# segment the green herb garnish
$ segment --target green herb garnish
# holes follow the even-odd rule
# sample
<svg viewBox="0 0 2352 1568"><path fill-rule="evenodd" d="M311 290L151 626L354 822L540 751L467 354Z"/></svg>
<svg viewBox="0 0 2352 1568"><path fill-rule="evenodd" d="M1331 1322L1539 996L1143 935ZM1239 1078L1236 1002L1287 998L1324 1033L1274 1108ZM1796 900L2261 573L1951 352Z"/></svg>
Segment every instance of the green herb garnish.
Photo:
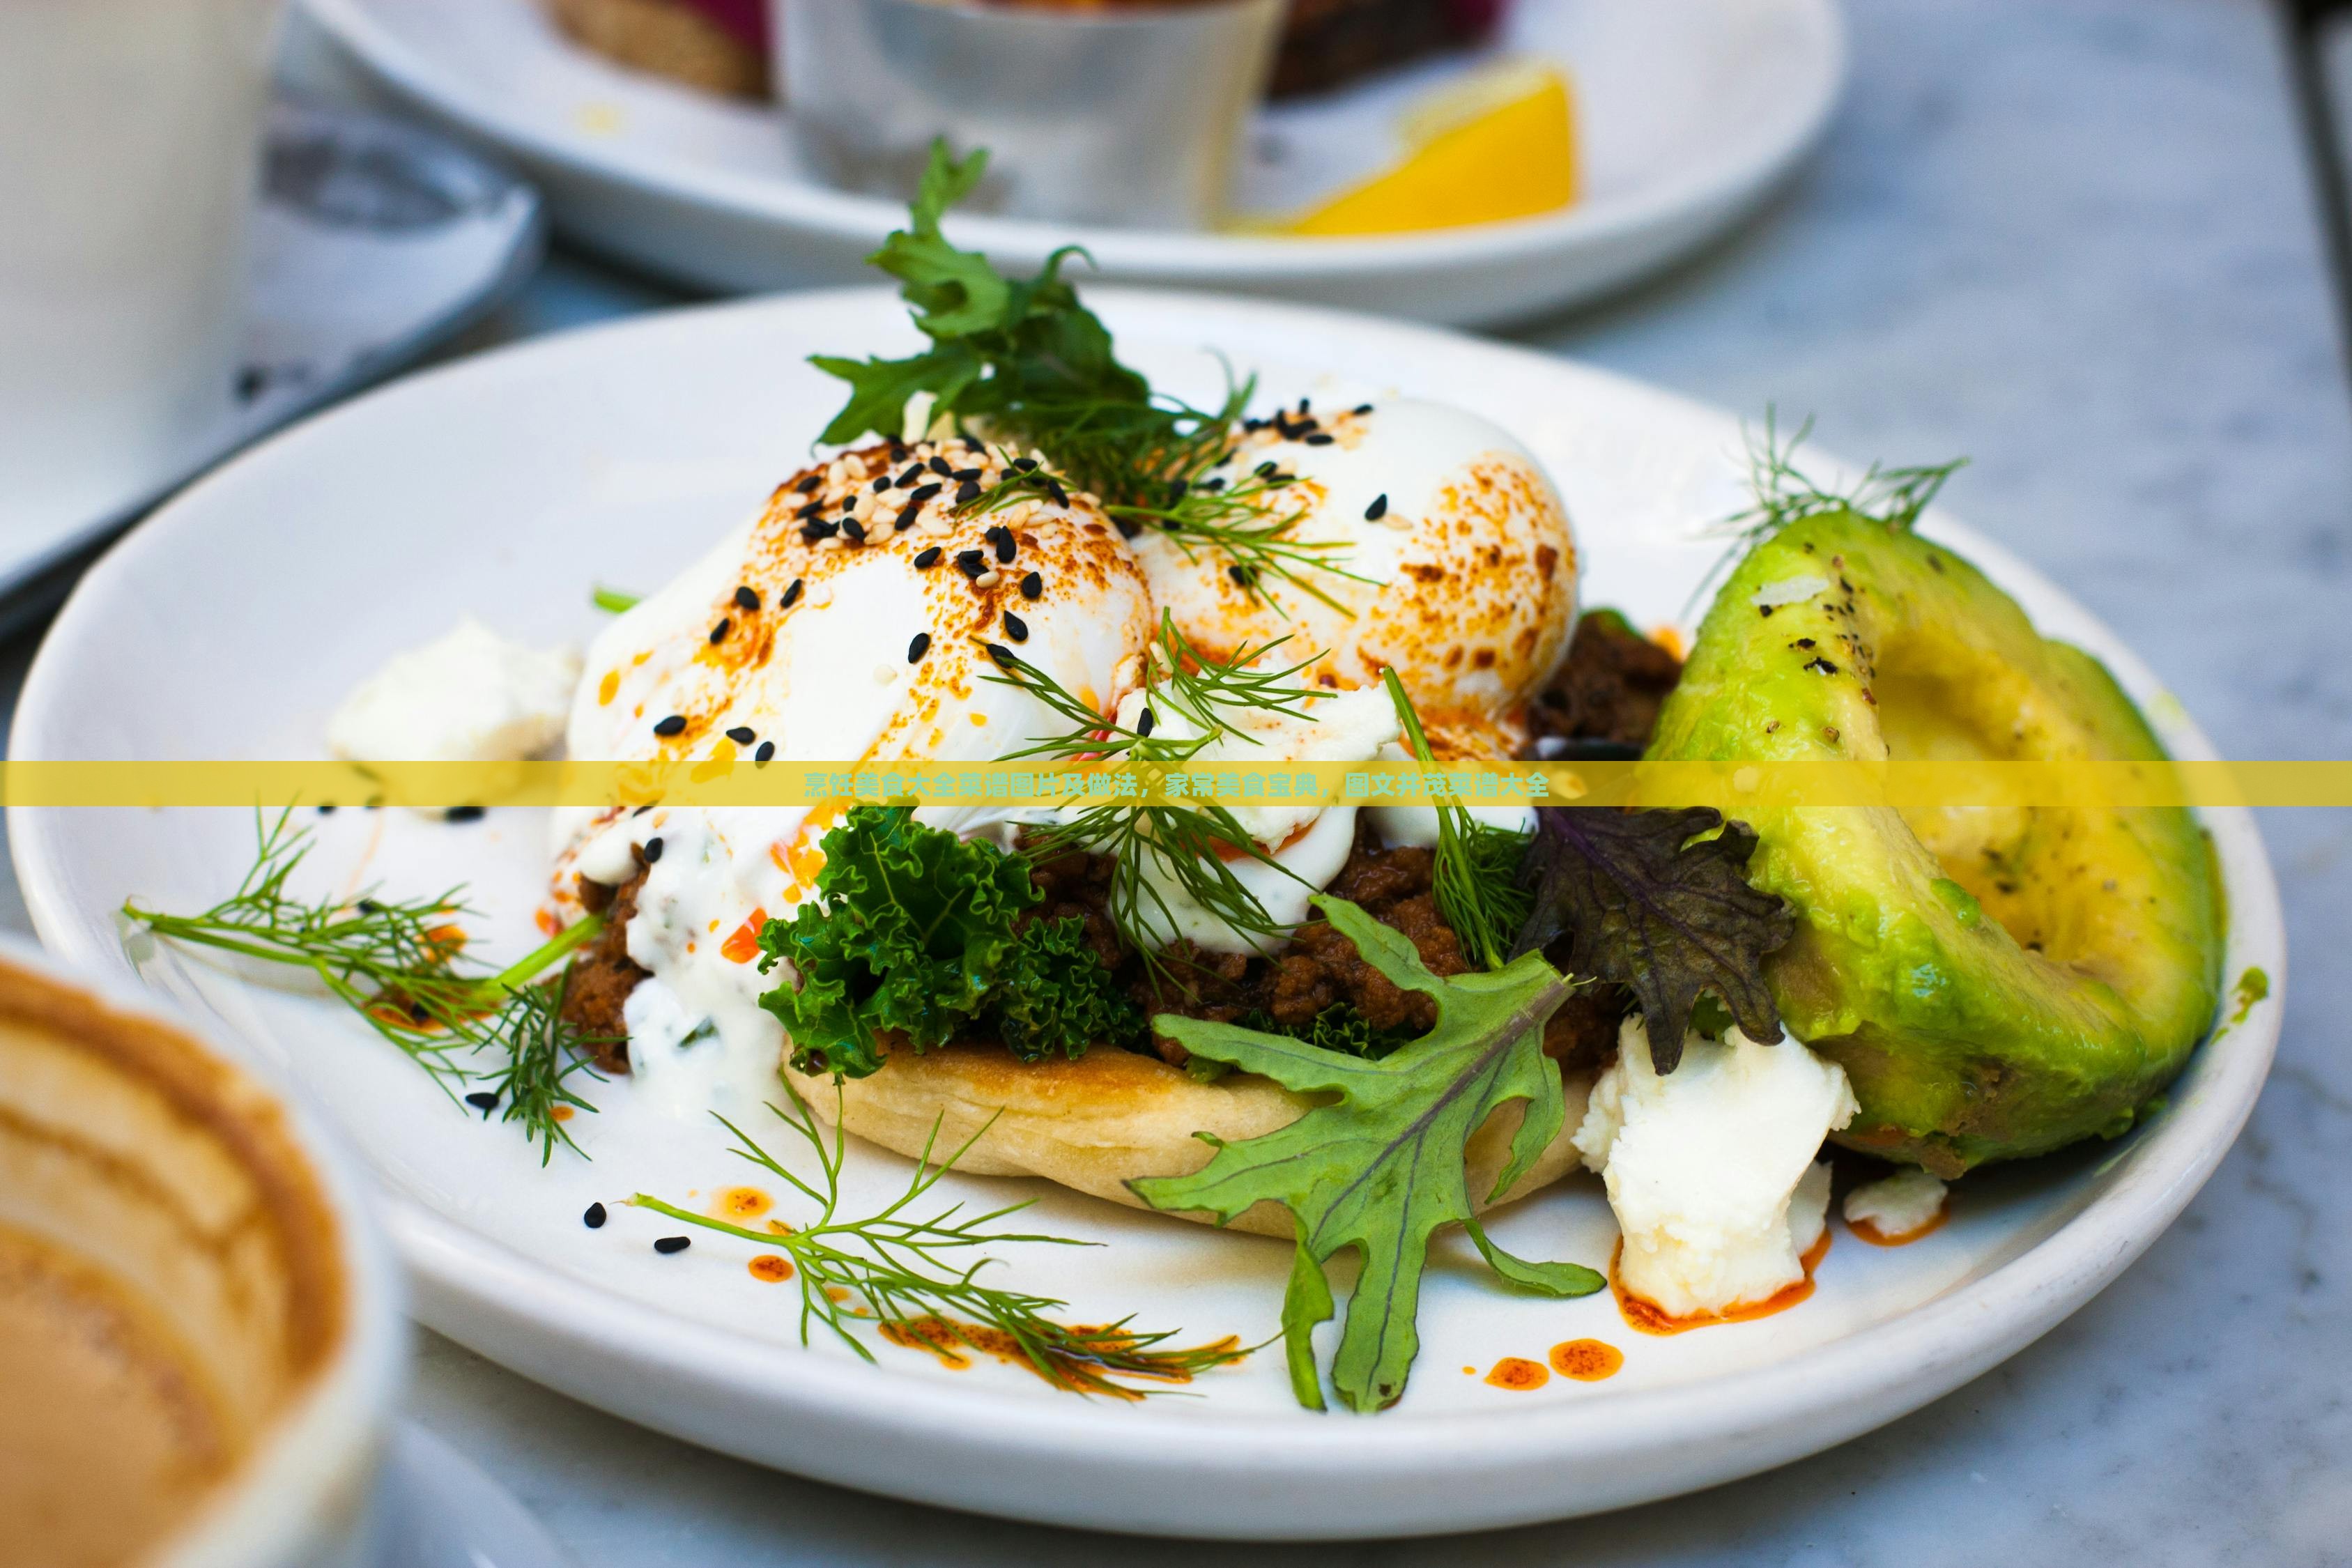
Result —
<svg viewBox="0 0 2352 1568"><path fill-rule="evenodd" d="M1056 1237L990 1228L1034 1200L970 1216L956 1204L925 1216L911 1212L971 1146L970 1142L937 1163L930 1158L940 1131L935 1124L906 1191L869 1217L842 1218L840 1176L845 1158L845 1138L837 1122L828 1142L799 1092L785 1083L792 1109L770 1108L814 1151L823 1186L803 1180L730 1121L718 1118L739 1141L733 1152L788 1184L819 1206L814 1222L754 1231L638 1194L632 1205L781 1252L792 1262L799 1284L803 1343L819 1322L869 1363L874 1353L851 1329L861 1319L908 1340L944 1350L956 1342L988 1351L966 1323L1007 1337L1031 1366L1050 1383L1071 1391L1133 1397L1142 1393L1119 1378L1180 1383L1250 1353L1233 1341L1190 1348L1166 1348L1173 1333L1136 1330L1127 1319L1103 1327L1072 1327L1046 1316L1067 1307L1061 1300L982 1284L977 1277L993 1259L971 1256L977 1248L1008 1244L1091 1245Z"/></svg>
<svg viewBox="0 0 2352 1568"><path fill-rule="evenodd" d="M586 1059L598 1043L560 1018L561 992L533 982L603 931L598 916L581 921L515 963L491 974L466 973L457 963L467 938L457 922L467 913L462 885L432 898L391 901L372 888L356 898L308 902L288 894L287 884L313 846L310 832L292 826L290 807L272 821L257 817L257 859L231 896L195 916L173 916L125 902L122 914L156 936L310 971L329 992L430 1073L454 1100L466 1082L488 1084L506 1122L520 1122L548 1162L558 1142L577 1150L558 1110L594 1110L570 1085L573 1072L595 1074ZM501 1064L486 1069L475 1063L485 1053Z"/></svg>
<svg viewBox="0 0 2352 1568"><path fill-rule="evenodd" d="M1528 837L1477 820L1459 800L1440 796L1434 802L1440 837L1433 855L1433 890L1441 913L1472 962L1490 970L1503 967L1529 912L1530 898L1517 886L1517 876ZM1433 763L1433 753L1416 710L1393 668L1383 668L1382 677L1412 752L1423 765Z"/></svg>
<svg viewBox="0 0 2352 1568"><path fill-rule="evenodd" d="M813 364L849 384L849 399L821 436L824 443L847 444L872 433L896 438L905 427L909 400L928 395L932 416L987 440L1037 447L1049 455L1057 475L1027 475L994 498L999 503L1055 486L1092 493L1123 526L1157 528L1184 546L1223 553L1244 586L1262 595L1266 580L1284 582L1331 603L1304 573L1340 571L1337 543L1302 543L1286 538L1297 519L1272 515L1287 479L1258 474L1221 490L1202 483L1233 452L1235 426L1255 389L1251 381L1231 385L1221 405L1208 410L1155 392L1144 376L1118 360L1111 335L1061 273L1077 248L1056 250L1035 278L1015 281L1001 274L983 254L958 249L944 237L940 220L978 184L987 165L984 150L958 161L942 140L935 142L906 228L893 233L868 262L898 279L929 349L901 359L813 356Z"/></svg>
<svg viewBox="0 0 2352 1568"><path fill-rule="evenodd" d="M1524 1115L1489 1200L1509 1189L1561 1131L1565 1114L1559 1069L1542 1051L1543 1026L1576 986L1533 953L1498 971L1440 979L1424 968L1410 941L1346 901L1318 894L1314 901L1366 960L1399 987L1432 997L1438 1021L1428 1034L1376 1061L1340 1056L1292 1038L1200 1020L1160 1016L1152 1026L1196 1056L1265 1076L1300 1095L1332 1096L1282 1130L1242 1142L1218 1143L1210 1163L1193 1175L1131 1181L1130 1187L1155 1209L1207 1212L1226 1224L1259 1202L1281 1204L1295 1218L1297 1247L1281 1320L1294 1393L1307 1408L1325 1407L1310 1336L1335 1311L1324 1265L1336 1252L1355 1247L1361 1264L1331 1373L1339 1399L1357 1411L1381 1410L1400 1397L1419 1347L1415 1318L1428 1246L1444 1226L1463 1225L1494 1271L1516 1285L1557 1296L1585 1295L1602 1288L1603 1276L1576 1265L1520 1260L1495 1246L1476 1222L1465 1164L1467 1142L1498 1108L1518 1101Z"/></svg>
<svg viewBox="0 0 2352 1568"><path fill-rule="evenodd" d="M642 602L642 596L598 585L592 593L592 604L599 610L616 615L625 613Z"/></svg>
<svg viewBox="0 0 2352 1568"><path fill-rule="evenodd" d="M1025 854L1039 863L1076 852L1108 856L1116 862L1107 913L1122 938L1158 973L1163 973L1158 952L1180 930L1168 888L1237 932L1272 942L1287 932L1233 870L1233 862L1246 858L1286 872L1225 807L1213 800L1157 805L1113 798L1034 829ZM1139 786L1156 784L1169 772L1181 770L1218 742L1262 745L1234 716L1250 710L1312 721L1307 703L1320 695L1294 679L1312 660L1283 668L1266 668L1286 639L1238 649L1232 660L1216 660L1192 646L1164 611L1160 636L1151 651L1146 700L1133 728L1104 716L1008 648L990 649L1003 674L984 679L1026 689L1075 727L1013 755L1126 759L1139 769Z"/></svg>
<svg viewBox="0 0 2352 1568"><path fill-rule="evenodd" d="M1014 1052L1033 1058L1058 1050L1075 1058L1094 1043L1128 1041L1140 1035L1140 1013L1121 995L1071 921L1018 922L1040 899L1024 858L918 823L904 805L859 805L824 837L815 898L803 900L790 921L771 921L761 932L762 969L787 959L801 979L761 998L792 1037L795 1070L862 1079L884 1065L887 1033L919 1053L946 1045L988 1016Z"/></svg>

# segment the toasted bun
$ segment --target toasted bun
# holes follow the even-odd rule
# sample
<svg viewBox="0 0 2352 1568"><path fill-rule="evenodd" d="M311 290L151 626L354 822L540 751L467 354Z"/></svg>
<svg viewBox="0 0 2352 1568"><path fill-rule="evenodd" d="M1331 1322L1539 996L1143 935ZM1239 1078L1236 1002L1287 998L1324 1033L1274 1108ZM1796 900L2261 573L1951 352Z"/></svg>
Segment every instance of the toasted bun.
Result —
<svg viewBox="0 0 2352 1568"><path fill-rule="evenodd" d="M1193 1135L1204 1131L1227 1142L1259 1137L1287 1125L1310 1110L1310 1102L1265 1078L1237 1074L1206 1084L1153 1057L1101 1047L1078 1059L1024 1064L1001 1046L971 1044L890 1058L878 1073L835 1087L830 1078L784 1071L817 1115L862 1138L909 1157L919 1156L937 1131L934 1156L942 1157L977 1137L957 1163L957 1170L975 1174L1042 1176L1071 1188L1134 1207L1147 1207L1125 1184L1131 1178L1188 1174L1207 1163L1214 1150ZM1582 1119L1592 1077L1580 1073L1564 1079L1567 1112L1562 1131L1500 1202L1510 1201L1555 1182L1578 1165L1580 1156L1569 1139ZM1483 1211L1522 1118L1516 1103L1496 1113L1467 1145L1470 1190ZM1280 1237L1294 1234L1287 1212L1262 1203L1234 1220L1233 1227Z"/></svg>

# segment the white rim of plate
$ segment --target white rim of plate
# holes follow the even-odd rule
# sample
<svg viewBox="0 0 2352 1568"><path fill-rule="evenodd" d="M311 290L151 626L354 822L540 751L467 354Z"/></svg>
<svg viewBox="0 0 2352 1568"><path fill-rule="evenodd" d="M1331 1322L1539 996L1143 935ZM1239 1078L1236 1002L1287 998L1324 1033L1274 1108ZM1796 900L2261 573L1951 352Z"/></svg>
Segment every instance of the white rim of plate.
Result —
<svg viewBox="0 0 2352 1568"><path fill-rule="evenodd" d="M1626 1496L1637 1502L1763 1470L1831 1445L1776 1441L1770 1432L1808 1415L1833 1417L1843 1441L1912 1411L1994 1366L2074 1312L2149 1247L2213 1173L2251 1113L2275 1050L2287 979L2287 952L2275 876L2249 809L2203 811L2225 874L2233 965L2260 964L2272 981L2266 1005L2207 1039L2189 1068L2205 1080L2130 1136L2131 1167L2078 1214L1990 1272L1903 1315L1771 1364L1667 1387L1611 1394L1605 1415L1586 1401L1512 1410L1302 1421L1198 1412L1151 1426L1151 1460L1174 1484L1280 1473L1293 1480L1424 1477L1433 1454L1459 1443L1518 1474L1628 1451L1669 1455L1698 1433L1733 1432L1749 1456L1738 1466L1710 1466L1702 1480ZM772 1342L686 1321L549 1269L423 1205L391 1194L383 1204L396 1247L415 1272L420 1318L431 1325L457 1305L500 1331L467 1336L478 1350L496 1338L513 1369L562 1388L566 1356L586 1353L625 1363L636 1380L680 1380L734 1410L788 1404L821 1414L865 1443L935 1440L939 1431L984 1416L992 1452L1005 1464L1100 1463L1108 1439L1136 1436L1132 1412L910 1378L877 1384L872 1367L820 1356L778 1355ZM367 417L383 400L430 396L444 381L509 375L690 322L764 312L825 312L888 291L863 287L719 303L612 322L512 345L406 378L286 429L237 457L142 523L84 579L45 640L21 697L10 754L26 758L67 757L47 671L117 563L189 525L194 501L239 483L247 469L284 460L318 427ZM1219 315L1235 331L1254 315L1391 345L1398 362L1439 349L1563 368L1558 357L1431 327L1249 298L1100 287L1088 292L1095 304ZM7 829L26 904L45 945L75 963L120 962L71 910L68 875L41 819L67 808L8 806ZM2162 685L2130 649L2048 579L1989 538L1933 511L1927 525L2004 585L2063 604L2099 632L2095 651L2142 701ZM1427 1531L1506 1526L1562 1516L1530 1489L1523 1504L1429 1523ZM2149 716L2175 755L2190 761L2218 754L2191 719ZM1733 416L1611 372L1572 367L1714 422ZM990 1512L988 1501L890 1476L866 1488ZM627 1416L706 1446L725 1447L690 1419L667 1419L644 1397ZM2209 1054L2219 1036L2230 1042L2226 1058ZM1191 1534L1224 1534L1210 1519Z"/></svg>
<svg viewBox="0 0 2352 1568"><path fill-rule="evenodd" d="M1745 193L1767 189L1790 170L1822 135L1841 97L1851 58L1845 22L1836 0L1781 0L1814 29L1820 44L1815 70L1801 90L1784 99L1774 130L1719 163L1679 174L1640 194L1577 204L1559 214L1410 236L1310 239L1055 225L978 215L959 216L950 223L959 242L1003 260L1034 264L1063 245L1083 246L1105 271L1215 281L1244 272L1268 279L1380 275L1463 261L1504 262L1544 255L1570 245L1602 247ZM304 0L310 15L404 91L488 137L583 178L621 182L640 192L794 226L852 243L875 244L903 223L904 204L783 179L753 177L628 153L581 132L561 132L486 99L378 23L361 0Z"/></svg>

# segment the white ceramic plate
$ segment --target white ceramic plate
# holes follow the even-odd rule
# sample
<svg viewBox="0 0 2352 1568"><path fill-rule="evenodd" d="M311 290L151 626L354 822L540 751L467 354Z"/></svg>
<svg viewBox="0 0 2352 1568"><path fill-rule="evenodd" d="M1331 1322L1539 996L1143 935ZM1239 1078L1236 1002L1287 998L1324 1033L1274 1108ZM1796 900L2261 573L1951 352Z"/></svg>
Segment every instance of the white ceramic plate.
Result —
<svg viewBox="0 0 2352 1568"><path fill-rule="evenodd" d="M1505 45L1564 61L1577 84L1584 200L1559 216L1424 236L1316 241L1206 234L1082 228L974 216L951 225L957 237L1007 263L1033 266L1062 244L1085 245L1108 280L1244 291L1464 324L1522 317L1597 295L1684 256L1754 210L1793 168L1824 130L1845 73L1844 32L1834 0L1520 0ZM904 216L900 205L822 187L797 170L777 114L625 71L566 43L534 0L308 0L309 11L403 100L512 155L546 191L560 226L602 248L691 282L735 290L858 280L862 260ZM1260 132L1279 136L1284 110L1274 110Z"/></svg>
<svg viewBox="0 0 2352 1568"><path fill-rule="evenodd" d="M2165 1116L2124 1142L1969 1178L1948 1228L1897 1251L1839 1241L1809 1302L1773 1319L1655 1340L1629 1331L1607 1295L1567 1303L1507 1293L1449 1244L1423 1297L1424 1351L1402 1405L1374 1418L1299 1412L1275 1354L1139 1406L1086 1401L992 1363L960 1375L887 1346L870 1367L832 1344L798 1348L787 1288L759 1284L721 1237L660 1258L648 1243L676 1226L632 1210L591 1233L582 1209L641 1190L690 1201L745 1177L712 1127L662 1119L617 1083L598 1089L603 1114L573 1123L592 1155L541 1167L511 1131L469 1120L404 1060L328 1005L167 962L149 973L259 1038L338 1115L383 1177L426 1323L532 1378L688 1439L810 1475L929 1501L1064 1523L1226 1537L1385 1535L1507 1524L1618 1506L1710 1484L1820 1449L1919 1406L2014 1352L2109 1282L2177 1214L2222 1155L2263 1081L2281 1006L2284 944L2273 878L2249 817L2212 816L2232 913L2228 973L2264 966L2272 997L2195 1059ZM416 377L287 433L192 489L98 565L58 621L24 690L13 742L19 758L313 756L331 705L392 651L437 634L463 610L531 640L588 636L592 583L652 589L693 558L797 464L838 398L807 353L896 351L914 339L895 298L872 289L677 313L544 341ZM1547 461L1570 505L1589 563L1588 603L1621 605L1644 624L1676 620L1722 543L1699 530L1740 502L1740 431L1734 418L1579 365L1432 331L1273 304L1103 289L1097 299L1126 353L1160 384L1199 398L1220 385L1220 346L1263 374L1268 398L1382 396L1396 389L1466 405L1511 427ZM1008 1255L1003 1279L1070 1301L1076 1321L1126 1316L1204 1338L1273 1332L1289 1248L1120 1209L1031 1183L950 1179L960 1197L1036 1196L1042 1229L1112 1244L1097 1251L1034 1247ZM86 964L123 964L112 912L131 894L168 910L202 909L231 887L251 855L251 820L234 812L11 808L8 826L28 905L45 940ZM492 948L522 948L545 878L538 814L502 810L468 827L345 809L321 821L320 891L364 873L412 893L472 881ZM2106 657L2179 753L2210 756L2208 743L2127 650L2043 578L1956 523L1930 525L2017 591L2042 625ZM1494 1227L1521 1255L1601 1261L1613 1232L1598 1184L1579 1178L1512 1209ZM1621 1345L1627 1364L1613 1381L1507 1394L1463 1371L1589 1335ZM852 1185L868 1198L905 1180L903 1161L859 1147Z"/></svg>

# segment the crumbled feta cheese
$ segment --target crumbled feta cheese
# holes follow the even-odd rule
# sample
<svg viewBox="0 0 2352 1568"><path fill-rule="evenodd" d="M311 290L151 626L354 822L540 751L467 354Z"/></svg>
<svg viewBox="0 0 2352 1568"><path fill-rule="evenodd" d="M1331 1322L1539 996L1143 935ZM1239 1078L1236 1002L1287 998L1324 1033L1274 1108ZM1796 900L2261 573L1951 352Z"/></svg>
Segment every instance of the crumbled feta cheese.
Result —
<svg viewBox="0 0 2352 1568"><path fill-rule="evenodd" d="M506 641L469 616L437 641L396 656L349 696L327 723L327 743L337 755L361 762L488 762L522 760L548 751L561 740L580 674L581 658L570 648L540 651Z"/></svg>
<svg viewBox="0 0 2352 1568"><path fill-rule="evenodd" d="M1903 1239L1931 1226L1942 1213L1948 1195L1947 1184L1923 1169L1906 1168L1848 1193L1842 1208L1849 1226L1865 1226L1880 1239Z"/></svg>
<svg viewBox="0 0 2352 1568"><path fill-rule="evenodd" d="M1675 1071L1662 1077L1654 1070L1643 1022L1636 1016L1622 1026L1618 1062L1601 1075L1574 1140L1589 1168L1601 1173L1624 1239L1617 1270L1624 1288L1676 1318L1716 1312L1766 1300L1803 1278L1801 1256L1820 1236L1825 1220L1829 1171L1814 1160L1827 1133L1848 1123L1858 1109L1843 1070L1791 1039L1766 1047L1730 1028L1719 1044L1693 1034Z"/></svg>

